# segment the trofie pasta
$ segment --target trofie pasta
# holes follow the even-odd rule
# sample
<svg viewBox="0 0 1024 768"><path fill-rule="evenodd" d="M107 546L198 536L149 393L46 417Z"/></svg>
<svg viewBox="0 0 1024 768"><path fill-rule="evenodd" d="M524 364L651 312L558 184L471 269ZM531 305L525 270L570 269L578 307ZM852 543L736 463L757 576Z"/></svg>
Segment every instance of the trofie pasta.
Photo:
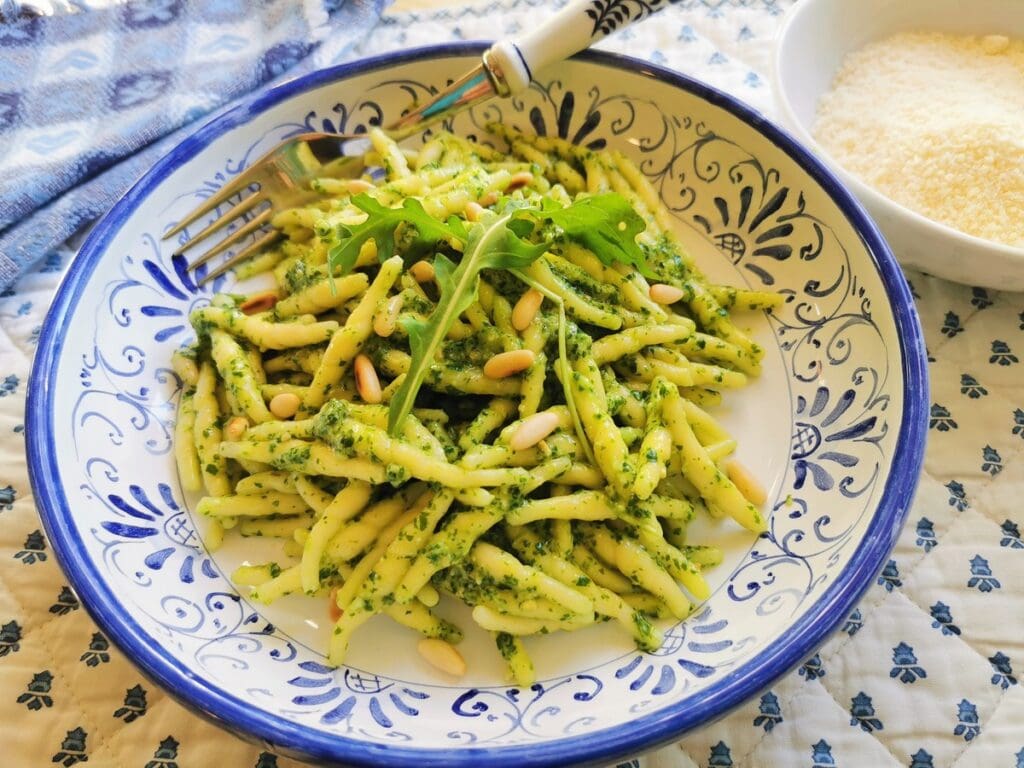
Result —
<svg viewBox="0 0 1024 768"><path fill-rule="evenodd" d="M247 296L221 294L191 316L198 341L175 354L174 367L183 383L175 434L181 484L190 492L205 492L195 511L207 519L206 543L215 548L226 535L278 537L283 542L280 561L239 568L232 578L258 602L270 602L291 593L321 594L333 625L327 648L330 664L340 665L359 626L379 612L431 639L420 646L425 659L451 673L465 668L454 648L463 632L433 611L442 595L469 603L474 621L491 633L515 683L529 685L534 675L523 637L614 620L646 650L661 644L656 618L684 619L710 592L701 572L722 560L713 544L688 540L687 525L698 515L726 516L755 534L765 529L764 492L750 470L730 458L737 444L709 412L726 390L739 388L759 372L762 349L733 323L731 312L772 307L779 296L709 284L675 239L657 194L627 158L493 125L493 141L509 146L507 153L442 132L411 153L374 131L368 165L382 170L357 181L323 178L315 182L325 197L316 204L275 214L279 245L243 266L241 276L272 270L279 288Z"/></svg>

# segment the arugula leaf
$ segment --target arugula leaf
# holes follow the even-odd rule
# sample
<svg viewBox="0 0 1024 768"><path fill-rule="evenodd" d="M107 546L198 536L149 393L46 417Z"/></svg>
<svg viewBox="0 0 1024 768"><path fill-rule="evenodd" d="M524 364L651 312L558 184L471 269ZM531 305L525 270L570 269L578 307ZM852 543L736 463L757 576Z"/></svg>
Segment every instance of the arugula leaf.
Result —
<svg viewBox="0 0 1024 768"><path fill-rule="evenodd" d="M436 308L426 321L404 317L402 324L409 336L412 360L404 382L393 397L389 408L388 431L393 435L398 434L403 421L412 408L419 389L440 346L454 322L476 299L479 274L484 269L512 269L529 265L547 250L548 243L533 244L523 239L507 226L512 214L506 214L485 224L478 224L470 230L469 239L461 260L457 266L440 253L435 257L434 266L440 293Z"/></svg>
<svg viewBox="0 0 1024 768"><path fill-rule="evenodd" d="M351 203L368 214L367 219L363 223L352 225L338 225L337 231L340 241L331 247L328 253L328 261L331 275L337 270L344 276L354 268L362 245L369 239L375 240L379 260L383 261L392 256L395 250L395 233L398 226L403 223L414 227L418 234L418 249L437 247L438 243L454 239L464 241L466 235L464 227L438 221L427 213L416 198L406 198L400 208L389 208L380 204L368 194L362 193L352 198Z"/></svg>
<svg viewBox="0 0 1024 768"><path fill-rule="evenodd" d="M461 233L466 244L462 258L457 266L442 254L435 256L434 266L440 295L435 309L426 321L405 317L401 322L408 334L412 360L404 381L393 397L389 408L388 431L396 436L413 404L438 350L456 318L470 306L476 298L479 273L485 269L509 269L530 285L537 286L518 270L529 265L548 250L558 232L542 226L546 221L566 237L588 247L606 266L618 262L634 266L646 276L653 276L635 237L645 229L645 222L632 208L628 200L617 193L608 193L578 200L565 208L546 201L543 208L511 207L501 216L473 226L466 241L463 230L451 224L443 225L432 218L420 233L424 240L434 236L436 242ZM377 241L378 250L384 257L386 247L393 249L394 219L405 209L423 211L416 201L407 199L402 209L386 209L369 198L370 206L364 206L360 195L352 201L371 214L363 229L372 229L373 218L390 217L390 229L380 235L390 240ZM577 416L568 381L569 371L566 351L564 305L560 298L547 291L541 291L560 307L559 349L567 400L582 442L588 447ZM359 246L355 246L348 263L354 265ZM334 267L335 252L333 248L330 256ZM417 226L416 220L403 219Z"/></svg>
<svg viewBox="0 0 1024 768"><path fill-rule="evenodd" d="M628 200L620 194L612 192L581 199L566 207L543 210L532 214L535 218L549 222L562 230L566 236L582 245L594 253L603 264L610 266L616 262L634 266L647 278L656 277L647 263L644 253L636 241L636 236L646 229L646 223L634 210Z"/></svg>

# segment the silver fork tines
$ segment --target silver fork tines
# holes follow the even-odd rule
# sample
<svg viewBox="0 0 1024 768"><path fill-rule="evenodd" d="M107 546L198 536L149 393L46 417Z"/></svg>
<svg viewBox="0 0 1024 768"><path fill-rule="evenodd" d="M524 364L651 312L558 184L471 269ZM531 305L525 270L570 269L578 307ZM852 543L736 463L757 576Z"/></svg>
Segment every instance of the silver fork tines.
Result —
<svg viewBox="0 0 1024 768"><path fill-rule="evenodd" d="M275 230L271 230L221 264L196 281L198 286L202 286L226 272L259 252L281 237L281 233ZM215 254L206 254L195 262L190 268L195 268Z"/></svg>
<svg viewBox="0 0 1024 768"><path fill-rule="evenodd" d="M193 271L238 243L270 222L274 211L267 207L189 263L187 269ZM241 221L241 216L265 201L257 192L244 199L183 244L174 252L173 256L183 255L187 251L217 232L229 226L232 222ZM279 233L272 230L232 256L216 268L206 273L197 281L197 285L201 286L217 277L256 253L279 237ZM163 237L166 239L175 233L169 232Z"/></svg>
<svg viewBox="0 0 1024 768"><path fill-rule="evenodd" d="M364 136L305 134L292 138L255 162L243 173L215 193L163 235L164 241L174 236L236 195L241 195L241 199L218 216L176 249L174 255L180 255L235 222L239 227L190 262L188 269L192 271L264 229L276 212L308 203L321 196L309 186L310 179L326 174L338 178L357 178L364 168L361 156L347 157L343 150L345 142L367 144ZM197 283L202 285L214 279L271 244L281 236L276 230L269 230L199 279Z"/></svg>
<svg viewBox="0 0 1024 768"><path fill-rule="evenodd" d="M214 194L163 235L164 240L172 237L237 194L243 195L240 201L212 221L178 248L173 255L179 255L246 215L255 215L189 264L188 270L194 270L256 232L269 223L274 213L306 204L322 196L309 184L314 178L358 179L365 170L365 154L372 146L366 134L340 134L307 133L293 136L251 164L247 170ZM463 77L458 79L396 125L384 130L397 141L494 94L494 78L482 61ZM274 242L281 235L272 229L196 281L200 285L207 283ZM264 204L266 208L257 214L256 209ZM243 194L249 188L254 189L250 195Z"/></svg>
<svg viewBox="0 0 1024 768"><path fill-rule="evenodd" d="M237 193L251 184L253 173L255 166L224 186L192 211L162 236L164 240L174 236L201 217L211 211Z"/></svg>
<svg viewBox="0 0 1024 768"><path fill-rule="evenodd" d="M242 199L178 247L173 256L183 255L187 251L237 220L258 206L268 201L267 197L258 189ZM166 240L181 232L187 227L235 195L252 186L258 166L254 166L223 187L165 233L161 239ZM187 270L193 271L228 249L269 222L274 212L268 207L190 263ZM201 286L217 277L256 253L264 246L277 239L276 233L271 232L236 254L215 269L206 273L196 283Z"/></svg>
<svg viewBox="0 0 1024 768"><path fill-rule="evenodd" d="M206 239L210 235L224 227L228 221L229 222L237 218L266 200L260 192L255 192L248 197L244 198L219 218L211 223L184 243L176 254L194 246ZM166 236L173 236L173 231Z"/></svg>
<svg viewBox="0 0 1024 768"><path fill-rule="evenodd" d="M227 250L253 232L259 229L270 220L273 212L268 208L229 234L191 263L189 269L194 270L215 256ZM181 253L192 246L198 237L186 243L178 253ZM229 225L216 222L215 230Z"/></svg>
<svg viewBox="0 0 1024 768"><path fill-rule="evenodd" d="M365 153L372 146L366 134L337 134L309 133L294 136L254 162L248 169L213 195L163 235L164 240L172 237L237 194L243 193L241 200L211 222L176 250L174 255L179 255L266 203L267 207L188 265L188 270L194 270L268 224L274 213L305 204L320 197L320 193L310 187L310 182L319 176L340 179L358 179L365 169ZM481 62L469 72L397 125L386 130L395 140L407 136L493 93L493 81ZM203 285L256 253L278 238L279 234L271 230L198 280L198 285ZM255 189L250 195L243 195L249 187Z"/></svg>

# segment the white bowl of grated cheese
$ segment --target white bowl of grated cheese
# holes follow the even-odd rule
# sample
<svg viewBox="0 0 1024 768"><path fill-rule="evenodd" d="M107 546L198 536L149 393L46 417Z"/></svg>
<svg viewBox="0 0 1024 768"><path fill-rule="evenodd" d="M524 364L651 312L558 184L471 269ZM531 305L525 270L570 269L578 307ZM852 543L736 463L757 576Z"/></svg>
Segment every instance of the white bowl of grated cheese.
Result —
<svg viewBox="0 0 1024 768"><path fill-rule="evenodd" d="M773 86L780 119L808 146L830 163L875 218L901 263L953 281L1005 290L1024 290L1024 20L1020 0L856 0L803 0L792 8L776 39Z"/></svg>

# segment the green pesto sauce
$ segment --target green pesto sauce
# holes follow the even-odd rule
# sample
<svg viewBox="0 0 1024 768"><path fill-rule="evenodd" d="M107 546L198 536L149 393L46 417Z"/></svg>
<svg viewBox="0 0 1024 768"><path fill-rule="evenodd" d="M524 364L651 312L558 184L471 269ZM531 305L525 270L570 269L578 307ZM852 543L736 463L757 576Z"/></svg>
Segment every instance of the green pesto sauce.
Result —
<svg viewBox="0 0 1024 768"><path fill-rule="evenodd" d="M502 657L507 661L511 660L516 651L516 644L514 636L508 633L502 632L498 632L495 638L496 645Z"/></svg>

